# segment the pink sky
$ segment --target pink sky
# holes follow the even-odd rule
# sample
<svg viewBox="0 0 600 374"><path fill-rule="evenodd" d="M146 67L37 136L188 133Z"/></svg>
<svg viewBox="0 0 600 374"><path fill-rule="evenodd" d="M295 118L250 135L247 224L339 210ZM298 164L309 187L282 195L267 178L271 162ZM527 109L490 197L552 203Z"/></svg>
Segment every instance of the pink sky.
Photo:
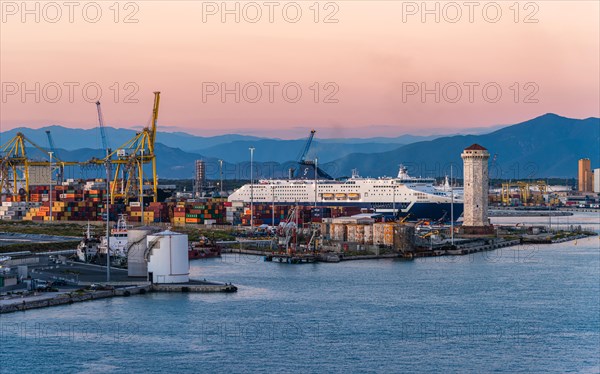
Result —
<svg viewBox="0 0 600 374"><path fill-rule="evenodd" d="M395 136L407 133L456 132L466 128L515 123L549 112L577 119L600 115L600 56L599 1L541 1L525 9L522 2L517 16L511 2L498 2L502 14L494 24L495 10L485 1L475 8L470 23L467 7L461 6L462 17L452 24L456 12L445 2L439 2L440 23L431 14L421 23L420 2L364 1L322 3L316 23L313 2L297 2L303 14L295 24L283 18L282 9L288 2L282 2L275 8L273 23L268 20L268 7L261 6L262 16L256 23L247 22L255 10L248 8L244 19L243 8L248 2L240 2L241 18L238 24L231 15L222 24L220 12L203 20L203 11L222 2L140 2L136 3L135 23L123 23L123 18L135 8L121 9L116 23L112 2L101 2L102 15L96 24L83 19L81 7L75 9L73 23L69 23L67 7L56 24L47 21L56 16L52 9L40 10L40 23L31 14L22 22L22 9L4 8L0 32L0 78L2 85L0 124L2 131L19 126L37 127L52 124L74 127L96 127L95 105L85 101L80 87L93 81L102 89L104 117L109 126L128 127L146 124L150 116L153 90L162 91L159 124L200 135L212 135L232 132L293 138L312 126L328 136ZM203 103L203 88L213 87L212 82L232 88L256 81L264 96L253 103L255 85L250 85L238 104L230 94L223 103L219 94L207 96ZM35 91L36 81L42 87L53 81L62 87L62 97L55 103L50 102L54 97L52 84L37 104L33 93L21 98L22 85ZM440 103L430 93L423 103L419 93L406 96L406 89L423 86L433 90L437 81L440 85ZM293 81L303 92L297 103L286 102L280 87ZM126 82L133 82L140 103L124 103ZM271 104L265 82L277 82ZM77 82L72 103L65 82ZM337 23L323 23L323 18L334 10ZM492 98L497 86L503 93L496 103L485 101ZM324 103L324 96L335 91L336 103ZM314 103L315 82L319 82L319 103ZM119 100L114 100L114 82L119 82ZM462 97L454 103L457 85L462 91ZM488 83L489 96L484 97L482 87ZM469 83L473 89L473 102L469 102ZM524 22L526 16L533 13L533 23ZM288 15L294 16L294 8L288 4ZM526 95L538 101L526 104ZM482 12L487 5L487 20Z"/></svg>

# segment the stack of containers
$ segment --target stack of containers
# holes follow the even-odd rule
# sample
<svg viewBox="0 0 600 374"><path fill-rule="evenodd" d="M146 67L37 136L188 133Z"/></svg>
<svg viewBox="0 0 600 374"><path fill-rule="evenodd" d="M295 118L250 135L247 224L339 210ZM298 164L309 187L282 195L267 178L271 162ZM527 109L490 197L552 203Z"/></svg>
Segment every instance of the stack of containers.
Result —
<svg viewBox="0 0 600 374"><path fill-rule="evenodd" d="M169 220L168 209L168 205L165 203L157 202L153 202L149 203L143 210L140 202L130 202L126 208L125 213L128 217L128 220L132 222L142 222L142 214L143 216L143 222L147 224L152 223L166 222Z"/></svg>
<svg viewBox="0 0 600 374"><path fill-rule="evenodd" d="M74 202L68 201L52 201L52 215L54 221L93 221L99 219L96 206L94 203L83 201ZM44 202L39 205L30 208L23 218L25 220L42 221L46 221L50 220L50 202Z"/></svg>
<svg viewBox="0 0 600 374"><path fill-rule="evenodd" d="M272 205L262 204L254 204L253 212L254 219L253 223L255 226L264 224L273 225L273 214ZM287 205L283 206L279 206L275 205L275 220L274 225L278 225L282 221L286 221L291 206ZM298 218L298 223L310 222L310 208L299 207ZM251 212L250 205L246 204L243 215L241 217L241 221L242 225L250 225L251 221L250 216ZM308 210L308 216L305 214Z"/></svg>
<svg viewBox="0 0 600 374"><path fill-rule="evenodd" d="M186 223L199 224L205 224L224 223L224 219L223 210L224 207L222 202L207 201L202 203L195 203L191 205L186 205Z"/></svg>
<svg viewBox="0 0 600 374"><path fill-rule="evenodd" d="M168 212L168 208L167 204L159 202L151 202L145 210L144 214L146 217L144 222L152 222L156 223L161 222L165 222L169 220Z"/></svg>
<svg viewBox="0 0 600 374"><path fill-rule="evenodd" d="M232 224L232 225L236 225L241 224L241 217L244 213L244 202L224 202L224 206L226 213L226 221Z"/></svg>
<svg viewBox="0 0 600 374"><path fill-rule="evenodd" d="M30 207L34 205L38 205L40 203L33 203L10 201L2 202L2 206L0 206L0 219L5 220L21 220L25 214L26 214Z"/></svg>
<svg viewBox="0 0 600 374"><path fill-rule="evenodd" d="M126 211L126 213L128 217L128 221L135 222L141 222L142 220L142 210L141 203L139 202L130 202L129 206L127 206Z"/></svg>
<svg viewBox="0 0 600 374"><path fill-rule="evenodd" d="M192 224L224 224L226 221L225 207L226 201L221 198L217 199L212 199L201 202L189 203L179 201L173 209L172 223L177 225ZM164 205L160 207L160 216L163 221L169 219L168 214L168 206ZM154 219L156 223L158 208L154 209Z"/></svg>
<svg viewBox="0 0 600 374"><path fill-rule="evenodd" d="M186 210L185 203L181 202L174 207L173 214L173 224L178 225L184 225L186 222Z"/></svg>

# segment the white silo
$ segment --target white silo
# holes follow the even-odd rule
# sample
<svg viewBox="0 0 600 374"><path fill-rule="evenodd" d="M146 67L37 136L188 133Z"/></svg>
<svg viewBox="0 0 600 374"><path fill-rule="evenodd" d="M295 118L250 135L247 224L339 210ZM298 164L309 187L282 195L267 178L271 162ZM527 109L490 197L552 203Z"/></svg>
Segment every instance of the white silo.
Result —
<svg viewBox="0 0 600 374"><path fill-rule="evenodd" d="M128 242L127 247L128 269L128 276L133 277L146 277L148 273L147 263L145 257L147 246L147 242L146 237L153 232L159 231L148 227L139 227L141 228L129 229L127 233Z"/></svg>
<svg viewBox="0 0 600 374"><path fill-rule="evenodd" d="M187 283L189 280L188 239L187 235L168 230L147 236L147 264L149 279L154 283Z"/></svg>

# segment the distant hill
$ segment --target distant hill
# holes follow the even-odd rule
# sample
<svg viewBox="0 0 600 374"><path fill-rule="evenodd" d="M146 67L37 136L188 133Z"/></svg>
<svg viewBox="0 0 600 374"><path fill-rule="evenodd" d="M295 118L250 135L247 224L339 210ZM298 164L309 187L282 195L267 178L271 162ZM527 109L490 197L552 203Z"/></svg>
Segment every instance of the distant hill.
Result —
<svg viewBox="0 0 600 374"><path fill-rule="evenodd" d="M420 138L408 135L394 138L348 139L315 139L308 158L318 156L320 166L335 177L349 176L355 167L362 176L396 176L399 163L405 164L412 175L431 176L442 176L450 173L450 164L455 165L454 173L457 177L462 175L460 154L464 148L476 142L487 148L494 157L490 160L490 176L508 179L556 177L575 177L577 172L577 159L589 156L593 167L600 167L600 118L590 118L583 120L566 118L553 114L548 114L483 135L460 135L441 137L425 141L409 142ZM183 133L159 133L157 137L158 172L160 178L192 178L195 160L204 159L207 164L207 177L216 179L219 175L218 159L224 159L224 177L228 179L249 179L249 146L255 146L255 165L257 178L286 176L288 168L292 167L305 143L306 139L290 140L268 139L233 134L211 137L199 137ZM0 144L4 143L20 131L43 148L47 147L45 129L51 129L57 149L57 154L62 160L83 161L95 157L102 157L99 129L71 129L59 126L51 126L43 129L13 129L0 134ZM135 134L134 130L107 128L110 144L113 148L123 143ZM73 169L67 172L67 177L80 178L93 177L102 171ZM32 148L27 150L32 158L46 158L41 152ZM392 139L398 142L402 139L411 144L395 143Z"/></svg>
<svg viewBox="0 0 600 374"><path fill-rule="evenodd" d="M554 114L547 114L528 121L503 128L488 134L480 135L464 135L444 137L429 141L413 143L393 150L379 153L358 153L342 157L334 161L340 175L350 175L352 169L357 167L361 175L379 176L396 174L400 163L406 164L411 174L426 176L441 176L450 172L450 164L455 164L458 175L462 175L460 154L465 147L477 143L487 148L492 156L490 160L490 176L508 179L556 177L574 177L577 173L577 159L584 157L590 158L593 167L600 167L600 118L590 118L582 120L562 117Z"/></svg>
<svg viewBox="0 0 600 374"><path fill-rule="evenodd" d="M229 162L244 162L249 160L249 147L254 146L256 150L254 154L254 159L258 161L274 161L297 160L306 143L306 139L291 140L260 139L251 141L245 140L236 141L207 148L195 150L197 153L201 153L207 156L225 160ZM398 148L404 144L398 143L377 143L366 142L355 144L348 142L327 142L319 139L313 141L312 145L307 157L310 159L317 157L320 162L328 162L352 153L363 152L369 153L376 152L382 152Z"/></svg>
<svg viewBox="0 0 600 374"><path fill-rule="evenodd" d="M256 147L255 160L264 162L274 160L278 161L295 160L300 152L304 147L306 139L286 140L234 134L230 134L208 137L197 136L181 132L163 132L159 131L156 140L167 147L178 148L184 151L204 155L204 157L222 159L228 162L234 163L247 161L249 157L248 147L252 146ZM361 152L380 152L387 151L412 142L433 139L437 136L424 136L402 135L397 137L388 137L337 139L315 139L309 157L313 158L317 156L322 162L327 162L352 153ZM47 147L48 143L45 131L50 129L56 148L72 151L80 149L102 149L102 144L99 128L85 129L75 129L55 125L34 129L22 127L9 130L0 134L0 145L20 132L37 144L42 147ZM136 134L136 130L105 127L109 146L114 149L120 146Z"/></svg>
<svg viewBox="0 0 600 374"><path fill-rule="evenodd" d="M84 129L68 128L61 126L54 125L37 129L33 129L22 127L16 128L0 133L0 144L3 144L19 132L23 133L27 137L39 145L44 147L48 144L47 139L46 130L50 130L56 147L68 150L74 150L84 148L95 148L102 149L102 143L99 128ZM158 131L157 138L163 144L172 147L180 148L189 151L210 147L235 141L261 139L257 137L251 136L232 134L222 135L210 137L202 137L180 132L164 132ZM105 129L110 148L114 149L120 146L136 134L136 130L107 127Z"/></svg>

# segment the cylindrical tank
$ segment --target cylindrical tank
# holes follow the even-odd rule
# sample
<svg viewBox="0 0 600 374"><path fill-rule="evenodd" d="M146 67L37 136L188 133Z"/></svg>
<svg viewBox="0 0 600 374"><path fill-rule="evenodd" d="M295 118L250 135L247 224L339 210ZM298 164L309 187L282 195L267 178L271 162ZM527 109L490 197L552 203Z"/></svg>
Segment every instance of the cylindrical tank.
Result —
<svg viewBox="0 0 600 374"><path fill-rule="evenodd" d="M153 230L149 228L137 228L135 229L128 229L127 234L128 242L127 246L128 250L127 254L128 262L128 276L135 277L144 277L148 275L147 264L144 256L147 246L146 238Z"/></svg>
<svg viewBox="0 0 600 374"><path fill-rule="evenodd" d="M188 239L187 235L168 230L147 236L147 244L149 253L148 258L148 273L153 283L187 283L189 279Z"/></svg>

